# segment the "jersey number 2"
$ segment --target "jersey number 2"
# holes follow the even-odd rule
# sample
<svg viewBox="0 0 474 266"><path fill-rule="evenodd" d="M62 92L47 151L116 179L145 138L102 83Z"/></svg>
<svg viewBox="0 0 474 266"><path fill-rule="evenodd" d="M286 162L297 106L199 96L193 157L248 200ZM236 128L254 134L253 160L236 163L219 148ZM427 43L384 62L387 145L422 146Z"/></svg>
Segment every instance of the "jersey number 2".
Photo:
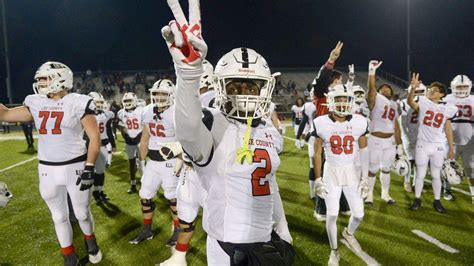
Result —
<svg viewBox="0 0 474 266"><path fill-rule="evenodd" d="M47 134L46 123L47 125L47 121L51 116L51 118L55 118L55 122L54 127L51 132L52 134L56 135L61 134L61 127L60 129L62 119L63 119L64 112L60 112L52 111L54 112L46 111L40 111L39 114L39 118L42 118L42 121L39 130L38 129L39 134Z"/></svg>
<svg viewBox="0 0 474 266"><path fill-rule="evenodd" d="M263 149L255 149L253 159L253 163L259 163L263 160L265 160L265 167L257 167L252 173L251 177L252 177L251 181L252 185L252 192L253 196L263 196L270 195L270 187L268 179L261 183L261 179L265 178L271 171L272 167L270 157L267 150Z"/></svg>

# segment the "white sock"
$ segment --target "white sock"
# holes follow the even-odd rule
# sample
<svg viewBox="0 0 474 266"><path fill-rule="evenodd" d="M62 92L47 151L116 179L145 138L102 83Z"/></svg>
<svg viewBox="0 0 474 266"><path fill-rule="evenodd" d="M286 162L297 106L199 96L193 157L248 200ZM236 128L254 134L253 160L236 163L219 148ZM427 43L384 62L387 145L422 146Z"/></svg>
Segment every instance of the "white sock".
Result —
<svg viewBox="0 0 474 266"><path fill-rule="evenodd" d="M440 200L441 193L442 187L440 176L440 174L441 168L437 168L432 166L431 168L430 166L430 170L432 178L432 185L434 197L435 200Z"/></svg>
<svg viewBox="0 0 474 266"><path fill-rule="evenodd" d="M352 215L351 215L347 229L347 231L350 235L354 235L354 234L356 230L360 224L363 218L355 217Z"/></svg>
<svg viewBox="0 0 474 266"><path fill-rule="evenodd" d="M310 198L314 198L315 196L315 181L311 180L309 180L309 186L310 192L309 190Z"/></svg>
<svg viewBox="0 0 474 266"><path fill-rule="evenodd" d="M369 194L373 194L374 187L376 182L376 178L374 175L373 177L371 176L368 177L369 190Z"/></svg>
<svg viewBox="0 0 474 266"><path fill-rule="evenodd" d="M380 174L381 189L382 195L389 195L390 181L390 173L385 173L381 171Z"/></svg>
<svg viewBox="0 0 474 266"><path fill-rule="evenodd" d="M331 249L335 250L338 248L337 239L337 216L333 216L327 215L326 220L326 228L328 236L329 242Z"/></svg>
<svg viewBox="0 0 474 266"><path fill-rule="evenodd" d="M424 184L424 178L425 178L428 167L427 165L422 165L424 166L417 166L416 170L415 187L415 197L420 199Z"/></svg>

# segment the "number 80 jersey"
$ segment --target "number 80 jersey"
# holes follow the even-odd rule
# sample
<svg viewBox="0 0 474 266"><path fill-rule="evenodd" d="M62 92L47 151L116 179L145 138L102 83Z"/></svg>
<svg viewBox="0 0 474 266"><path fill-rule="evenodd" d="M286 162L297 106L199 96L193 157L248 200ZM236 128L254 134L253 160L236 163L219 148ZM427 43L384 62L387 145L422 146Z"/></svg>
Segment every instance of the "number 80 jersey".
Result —
<svg viewBox="0 0 474 266"><path fill-rule="evenodd" d="M361 115L356 114L346 117L346 121L342 122L336 121L329 113L328 115L320 116L314 119L315 131L316 137L317 137L323 140L325 153L326 162L333 166L347 166L355 163L355 156L358 151L358 139L368 133L368 123L367 119Z"/></svg>
<svg viewBox="0 0 474 266"><path fill-rule="evenodd" d="M40 161L55 162L66 162L84 155L86 152L85 140L83 140L83 128L80 120L87 114L95 115L95 104L89 96L71 93L56 101L40 94L30 95L25 98L24 104L29 110L34 120L39 135L38 148L38 156Z"/></svg>

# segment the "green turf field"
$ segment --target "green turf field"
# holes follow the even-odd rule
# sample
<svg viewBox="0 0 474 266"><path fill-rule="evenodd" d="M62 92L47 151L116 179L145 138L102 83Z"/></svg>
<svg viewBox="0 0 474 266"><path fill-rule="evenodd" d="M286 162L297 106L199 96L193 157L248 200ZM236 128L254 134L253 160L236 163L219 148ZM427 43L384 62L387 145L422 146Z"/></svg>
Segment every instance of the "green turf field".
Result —
<svg viewBox="0 0 474 266"><path fill-rule="evenodd" d="M457 199L453 202L442 201L448 212L443 215L435 212L431 206L433 198L430 185L426 184L421 211L412 212L407 209L414 196L403 191L401 178L392 175L391 196L398 202L393 206L389 206L382 202L378 196L380 192L380 185L377 181L374 207L366 209L366 215L356 235L364 251L380 264L401 265L474 265L474 207L469 196L456 192ZM0 140L0 180L7 183L14 196L6 209L0 209L0 265L36 264L45 265L61 265L62 260L49 212L38 192L37 159L5 171L1 170L35 156L25 151L25 140L12 140L4 141ZM130 195L126 193L129 186L128 179L128 164L122 141L118 141L120 154L114 156L112 166L106 173L105 191L111 199L109 204L102 205L90 204L96 223L96 235L104 256L102 265L153 265L167 259L172 252L164 245L171 233L171 220L164 198L160 195L157 200L157 210L153 224L156 237L137 246L128 244L128 240L139 232L142 225L141 208L137 194ZM285 149L282 155L282 161L278 174L278 182L297 255L295 265L319 265L326 264L330 251L324 225L313 218L313 204L308 196L308 160L306 151L297 150L294 146L294 141L285 138ZM188 265L206 265L205 236L199 222L188 257ZM413 234L412 229L417 229L460 251L455 254L449 253ZM366 263L340 243L341 264L362 265ZM78 226L74 225L76 252L87 262L82 235ZM343 216L338 219L339 234L349 219ZM458 188L469 191L465 181ZM292 138L292 133L288 131L287 136Z"/></svg>

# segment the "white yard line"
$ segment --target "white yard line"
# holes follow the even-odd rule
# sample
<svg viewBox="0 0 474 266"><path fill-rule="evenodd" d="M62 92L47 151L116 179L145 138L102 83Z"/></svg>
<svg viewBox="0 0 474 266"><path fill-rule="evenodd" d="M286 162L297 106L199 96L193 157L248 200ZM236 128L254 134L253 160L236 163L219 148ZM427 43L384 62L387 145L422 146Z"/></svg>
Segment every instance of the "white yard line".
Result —
<svg viewBox="0 0 474 266"><path fill-rule="evenodd" d="M1 173L5 171L9 170L13 168L24 164L34 160L38 158L37 157L36 155L35 157L33 157L24 161L20 162L5 168L0 170L0 174Z"/></svg>
<svg viewBox="0 0 474 266"><path fill-rule="evenodd" d="M21 135L22 136L18 135L11 136L5 135L1 136L0 137L0 141L17 140L25 140L25 136ZM34 135L33 138L36 139L38 138L37 135Z"/></svg>
<svg viewBox="0 0 474 266"><path fill-rule="evenodd" d="M380 265L377 261L365 252L364 251L356 252L355 250L351 249L349 245L345 239L341 239L340 241L350 250L357 256L361 259L368 265Z"/></svg>
<svg viewBox="0 0 474 266"><path fill-rule="evenodd" d="M416 235L437 246L443 250L450 253L459 253L460 251L448 245L443 243L438 240L419 230L415 229L410 232L412 232Z"/></svg>
<svg viewBox="0 0 474 266"><path fill-rule="evenodd" d="M456 191L468 196L471 196L470 192L468 192L464 190L458 188L452 187L450 188L455 191ZM431 180L427 180L425 179L424 181L431 184L432 183Z"/></svg>

